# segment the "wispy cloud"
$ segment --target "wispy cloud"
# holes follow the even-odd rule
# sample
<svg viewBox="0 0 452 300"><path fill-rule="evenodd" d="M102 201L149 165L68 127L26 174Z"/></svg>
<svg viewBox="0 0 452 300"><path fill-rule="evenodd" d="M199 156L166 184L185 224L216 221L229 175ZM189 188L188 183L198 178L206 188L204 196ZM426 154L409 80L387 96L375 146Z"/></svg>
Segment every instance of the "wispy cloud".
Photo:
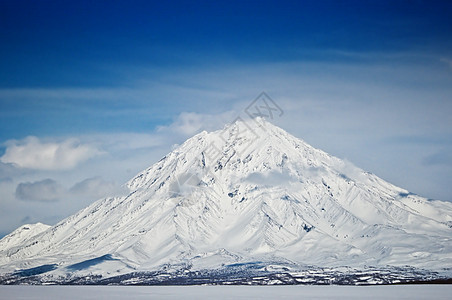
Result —
<svg viewBox="0 0 452 300"><path fill-rule="evenodd" d="M203 130L211 131L216 130L222 128L226 124L233 121L237 114L236 112L232 111L227 111L227 112L216 114L203 114L192 112L184 112L180 113L170 125L164 126L160 126L156 129L158 134L176 134L180 136L187 137L191 136Z"/></svg>

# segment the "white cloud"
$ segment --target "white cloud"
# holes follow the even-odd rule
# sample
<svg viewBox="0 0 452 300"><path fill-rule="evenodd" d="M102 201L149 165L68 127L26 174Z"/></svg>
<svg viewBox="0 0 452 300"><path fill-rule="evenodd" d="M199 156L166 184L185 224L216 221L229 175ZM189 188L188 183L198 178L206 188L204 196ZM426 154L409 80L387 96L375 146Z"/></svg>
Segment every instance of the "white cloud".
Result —
<svg viewBox="0 0 452 300"><path fill-rule="evenodd" d="M15 195L17 199L21 200L30 201L51 202L59 200L64 194L64 188L59 184L55 181L51 179L46 179L41 181L20 183L17 187Z"/></svg>
<svg viewBox="0 0 452 300"><path fill-rule="evenodd" d="M59 170L70 169L92 157L96 156L103 153L93 146L86 144L82 144L76 139L68 139L61 142L43 142L36 137L30 136L21 141L13 140L6 143L7 147L5 153L0 159L4 163L12 163L22 168L42 170Z"/></svg>

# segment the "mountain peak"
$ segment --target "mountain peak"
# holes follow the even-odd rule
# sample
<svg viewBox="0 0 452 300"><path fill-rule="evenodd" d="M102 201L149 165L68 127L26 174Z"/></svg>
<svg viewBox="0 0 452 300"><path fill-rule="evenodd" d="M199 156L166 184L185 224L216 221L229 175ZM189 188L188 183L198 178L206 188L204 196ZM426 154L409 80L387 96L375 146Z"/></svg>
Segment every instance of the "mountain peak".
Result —
<svg viewBox="0 0 452 300"><path fill-rule="evenodd" d="M56 267L48 272L60 276L69 272L81 276L88 274L108 274L113 270L120 274L166 270L171 264L194 270L219 270L222 266L258 262L266 269L278 262L299 268L307 264L322 267L345 266L361 268L365 265L382 266L410 266L437 270L451 263L452 244L451 239L452 204L439 201L433 201L414 195L352 165L311 146L262 118L246 120L239 119L222 129L214 132L203 132L189 139L153 165L136 176L127 183L130 192L128 196L102 199L57 224L32 237L12 243L0 242L0 272L28 266L51 265Z"/></svg>
<svg viewBox="0 0 452 300"><path fill-rule="evenodd" d="M154 174L160 170L169 168L168 163L174 163L171 168L173 173L169 175L170 179L174 174L193 173L199 176L224 174L227 170L240 168L246 173L241 176L246 176L251 172L268 169L282 169L283 165L289 157L286 153L291 153L292 159L302 163L321 166L324 160L337 160L324 152L313 148L301 140L292 136L280 128L260 117L244 120L240 118L227 125L222 129L211 132L202 132L189 139L169 154L164 157L155 165L140 173L128 183L129 188L134 189L141 187L147 182L154 182L155 178L147 175Z"/></svg>

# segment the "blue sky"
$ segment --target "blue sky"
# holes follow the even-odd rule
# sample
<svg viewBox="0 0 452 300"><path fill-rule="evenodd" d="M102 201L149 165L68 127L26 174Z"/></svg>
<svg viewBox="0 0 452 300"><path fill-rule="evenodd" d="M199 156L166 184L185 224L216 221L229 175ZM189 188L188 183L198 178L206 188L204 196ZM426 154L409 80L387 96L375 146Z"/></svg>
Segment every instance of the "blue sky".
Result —
<svg viewBox="0 0 452 300"><path fill-rule="evenodd" d="M284 117L273 121L289 132L315 146L347 160L397 185L429 198L451 200L452 154L452 4L447 1L231 1L224 2L136 1L0 1L0 232L0 236L27 222L53 223L83 207L112 190L119 193L121 184L171 150L172 146L203 129L213 130L232 120L262 91L266 91L284 110ZM32 197L43 190L42 197Z"/></svg>

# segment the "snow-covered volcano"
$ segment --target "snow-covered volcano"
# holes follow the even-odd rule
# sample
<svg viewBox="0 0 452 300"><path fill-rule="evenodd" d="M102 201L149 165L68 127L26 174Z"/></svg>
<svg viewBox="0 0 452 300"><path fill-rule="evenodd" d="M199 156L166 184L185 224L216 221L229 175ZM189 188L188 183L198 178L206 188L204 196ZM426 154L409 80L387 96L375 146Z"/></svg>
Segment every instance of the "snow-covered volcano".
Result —
<svg viewBox="0 0 452 300"><path fill-rule="evenodd" d="M247 121L239 120L218 131L196 135L127 183L130 193L126 196L102 199L50 228L42 225L22 227L0 240L0 272L3 282L51 282L58 283L79 282L117 283L164 282L169 278L184 278L198 274L212 278L224 276L230 282L232 273L244 280L257 280L256 273L270 283L271 274L294 274L301 271L322 276L346 268L348 273L359 274L366 270L373 274L381 273L394 274L401 270L394 278L399 281L408 268L412 271L413 279L435 278L449 272L452 265L452 204L448 202L434 201L412 194L350 164L313 147L266 121L260 118Z"/></svg>

